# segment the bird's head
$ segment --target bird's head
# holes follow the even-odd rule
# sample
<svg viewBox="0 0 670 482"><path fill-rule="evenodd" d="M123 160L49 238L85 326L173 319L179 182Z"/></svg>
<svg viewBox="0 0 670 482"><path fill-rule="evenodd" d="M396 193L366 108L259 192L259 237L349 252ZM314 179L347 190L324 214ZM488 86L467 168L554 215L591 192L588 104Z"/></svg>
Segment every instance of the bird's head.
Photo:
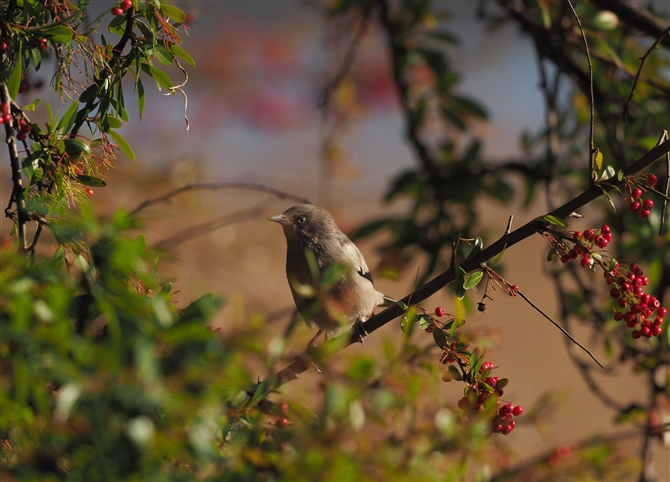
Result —
<svg viewBox="0 0 670 482"><path fill-rule="evenodd" d="M305 241L315 241L321 238L333 235L340 231L329 212L314 205L300 204L287 209L283 214L269 217L267 219L281 224L287 239L295 238Z"/></svg>

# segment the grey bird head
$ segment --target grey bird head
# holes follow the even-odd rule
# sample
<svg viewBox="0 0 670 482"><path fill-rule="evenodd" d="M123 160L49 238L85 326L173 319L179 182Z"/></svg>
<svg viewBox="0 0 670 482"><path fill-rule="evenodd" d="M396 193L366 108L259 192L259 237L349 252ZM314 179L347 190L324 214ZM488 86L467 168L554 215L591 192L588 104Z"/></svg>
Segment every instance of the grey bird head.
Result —
<svg viewBox="0 0 670 482"><path fill-rule="evenodd" d="M268 220L276 222L282 225L285 234L288 241L297 241L304 246L310 246L319 245L325 239L336 237L343 236L333 218L329 212L314 205L300 204L287 209L283 214L269 217Z"/></svg>

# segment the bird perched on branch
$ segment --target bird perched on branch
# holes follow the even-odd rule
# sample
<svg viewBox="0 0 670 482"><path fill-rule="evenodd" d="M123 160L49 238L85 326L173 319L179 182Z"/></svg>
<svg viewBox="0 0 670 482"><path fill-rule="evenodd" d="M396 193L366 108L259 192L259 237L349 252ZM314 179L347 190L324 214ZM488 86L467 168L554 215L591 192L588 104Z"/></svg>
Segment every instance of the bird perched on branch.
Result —
<svg viewBox="0 0 670 482"><path fill-rule="evenodd" d="M359 330L361 344L367 334L362 325L373 313L376 306L390 306L396 301L375 289L371 275L362 254L353 242L340 230L329 212L313 205L301 204L290 208L280 215L272 216L266 219L281 224L287 241L286 273L296 306L301 316L308 324L315 323L319 330L307 346L313 349L319 336L323 333L334 335L342 328L349 328L353 323Z"/></svg>

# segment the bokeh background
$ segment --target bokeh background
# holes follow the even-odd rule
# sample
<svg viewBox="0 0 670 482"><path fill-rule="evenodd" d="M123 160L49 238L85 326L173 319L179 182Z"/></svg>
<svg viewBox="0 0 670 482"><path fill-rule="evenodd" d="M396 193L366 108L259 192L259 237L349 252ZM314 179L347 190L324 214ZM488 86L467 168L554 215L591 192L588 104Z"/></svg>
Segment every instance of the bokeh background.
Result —
<svg viewBox="0 0 670 482"><path fill-rule="evenodd" d="M96 189L91 203L98 214L109 214L122 207L131 210L144 200L191 183L236 181L261 184L306 199L330 209L345 232L373 217L404 210L403 202L383 203L383 195L393 177L416 162L404 138L404 123L390 74L383 33L372 26L363 39L348 79L357 84L345 127L339 130L337 165L324 168L322 147L329 130L318 106L324 87L339 65L342 53L332 47L339 33L327 24L320 2L262 1L175 1L189 15L190 35L183 43L198 65L190 71L187 85L189 130L184 127L184 99L150 89L143 119L134 118L121 132L135 149L135 162L122 157L108 176L108 187ZM264 218L283 211L295 202L252 191L228 189L185 193L141 212L148 244L168 246L172 254L161 259L161 270L174 284L175 300L183 305L209 291L223 297L227 302L214 321L227 332L233 332L255 312L268 318L267 341L279 336L290 319L292 301L284 273L285 242L279 227ZM485 313L474 311L467 316L469 326L489 333L488 357L511 382L505 398L529 408L548 394L557 407L539 427L521 424L507 439L519 459L599 433L608 434L620 430L614 422L614 411L602 405L593 395L569 360L564 337L525 302L493 291ZM448 16L440 22L462 42L451 53L452 67L462 74L459 91L479 100L489 110L490 122L481 125L477 134L484 142L484 155L489 161L521 156L520 134L537 131L545 119L534 50L528 38L508 24L492 31L475 17L476 1L448 1L442 6ZM503 273L549 314L556 314L555 296L544 274L547 247L539 236L506 251ZM481 205L481 231L489 242L503 231L511 214L517 227L548 210L541 195L529 208L522 208L521 188L515 203L505 206L489 201ZM601 380L608 394L626 404L643 396L643 384L624 371ZM399 280L378 279L379 289L399 298L409 293L421 261L418 257ZM371 336L366 347L354 346L342 353L375 353L386 338L398 343L402 336L398 322L392 322ZM309 405L310 388L323 376L312 370L283 389L285 394ZM670 480L669 452L659 444L654 449L659 480ZM285 351L297 354L312 334L303 324L296 330ZM425 397L442 397L455 403L462 395L462 386L445 384ZM375 249L384 235L366 239L360 246L372 268L380 261ZM424 303L426 310L441 306L452 312L453 294L445 290ZM221 228L175 241L177 233L194 233L193 226L222 224ZM2 160L2 197L6 199L10 183L9 169ZM49 99L49 89L32 89L20 101L28 103L34 96ZM112 3L93 1L92 8L102 11ZM588 346L590 341L578 329L573 335ZM46 83L50 79L46 68L36 75ZM587 217L575 230L595 224ZM10 229L8 221L2 220L3 235Z"/></svg>

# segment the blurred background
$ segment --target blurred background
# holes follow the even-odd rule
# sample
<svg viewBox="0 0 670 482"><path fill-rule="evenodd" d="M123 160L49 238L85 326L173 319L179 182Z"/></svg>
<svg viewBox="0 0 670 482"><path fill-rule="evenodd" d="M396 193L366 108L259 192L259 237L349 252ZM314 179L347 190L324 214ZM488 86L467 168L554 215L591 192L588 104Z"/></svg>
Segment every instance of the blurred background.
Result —
<svg viewBox="0 0 670 482"><path fill-rule="evenodd" d="M336 127L319 106L330 79L336 74L345 54L339 46L344 33L326 19L321 2L261 1L202 1L174 2L187 13L190 32L183 44L198 66L188 69L188 133L184 117L184 98L149 89L142 122L130 104L131 122L120 131L135 149L136 161L121 157L108 177L108 188L96 188L92 203L97 214L110 214L121 207L131 211L145 200L193 183L240 182L262 185L329 208L345 233L373 218L406 211L405 201L383 202L383 196L394 177L417 162L404 136L405 123L391 76L384 33L373 23L362 39L344 86L335 93L340 111ZM147 243L172 252L160 261L162 272L174 283L175 301L185 304L209 291L227 300L214 323L230 334L256 312L267 317L267 342L279 337L291 319L293 303L284 273L285 241L280 228L264 219L298 202L247 189L193 190L141 211ZM593 435L615 433L614 412L595 398L568 357L564 336L523 301L491 290L486 312L471 311L467 316L469 328L487 333L489 341L487 356L511 382L505 398L529 408L548 395L557 408L538 426L520 424L506 440L514 449L513 461ZM483 143L483 157L492 162L522 156L520 134L535 131L546 121L536 56L531 40L509 23L491 31L476 15L477 2L455 1L440 5L445 14L438 22L461 41L449 51L452 67L461 74L456 92L478 99L489 113L489 120L476 126L475 134ZM539 236L506 251L503 275L551 315L558 316L554 290L544 273L548 247ZM516 228L548 210L543 196L537 196L531 206L523 207L521 181L511 180L519 191L510 205L488 201L477 204L481 232L487 245L503 232L511 214ZM643 381L623 371L600 381L609 395L624 404L633 403L644 390ZM423 259L419 255L396 280L376 279L379 289L399 299L410 292ZM353 346L340 354L365 353L375 356L386 339L398 344L403 336L396 320L372 335L365 347ZM312 370L282 390L309 405L309 392L322 376ZM385 239L382 233L358 243L372 268L380 263L377 247ZM654 440L658 480L670 480L669 451ZM455 402L462 396L462 385L444 384L425 396ZM313 334L301 323L290 339L285 352L297 354ZM422 304L430 312L438 305L453 313L453 293L445 290ZM573 335L602 357L599 347L589 345L588 331L576 328ZM19 101L52 95L49 89L30 89ZM3 160L2 197L6 197L10 183L9 168ZM583 229L600 221L589 219L587 210L585 220L575 223L574 229ZM112 3L93 1L92 8L102 11ZM46 68L33 81L50 82ZM177 69L170 72L176 84L181 74ZM2 231L5 235L11 226L3 219Z"/></svg>

